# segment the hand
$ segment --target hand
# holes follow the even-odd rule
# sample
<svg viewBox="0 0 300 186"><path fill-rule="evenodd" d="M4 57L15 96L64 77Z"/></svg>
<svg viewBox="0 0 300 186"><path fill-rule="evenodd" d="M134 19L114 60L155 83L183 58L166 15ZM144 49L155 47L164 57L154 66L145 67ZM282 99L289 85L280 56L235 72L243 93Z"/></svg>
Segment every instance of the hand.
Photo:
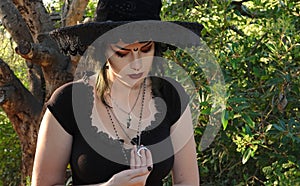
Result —
<svg viewBox="0 0 300 186"><path fill-rule="evenodd" d="M122 172L116 174L104 185L111 186L144 186L153 166L152 157L150 150L141 150L140 153L142 157L138 156L136 146L132 149L131 153L130 164L131 169L122 171Z"/></svg>
<svg viewBox="0 0 300 186"><path fill-rule="evenodd" d="M131 154L130 165L131 169L135 169L144 167L148 167L152 168L153 166L152 156L150 150L146 148L143 149L139 152L141 156L138 155L137 150L138 150L136 146L135 145L131 152ZM144 147L143 145L142 147Z"/></svg>
<svg viewBox="0 0 300 186"><path fill-rule="evenodd" d="M143 168L134 169L130 169L122 171L114 175L105 185L106 186L144 186L147 178L150 173L150 172L147 167L143 167Z"/></svg>

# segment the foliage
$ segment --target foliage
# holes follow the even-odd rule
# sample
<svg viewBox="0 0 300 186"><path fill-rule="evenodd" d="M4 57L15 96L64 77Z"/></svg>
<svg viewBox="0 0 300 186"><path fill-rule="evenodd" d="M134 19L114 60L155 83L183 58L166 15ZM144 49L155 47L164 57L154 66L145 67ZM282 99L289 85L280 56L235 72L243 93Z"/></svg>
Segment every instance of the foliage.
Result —
<svg viewBox="0 0 300 186"><path fill-rule="evenodd" d="M1 161L0 166L0 185L7 185L11 186L15 185L16 186L20 184L20 171L21 155L21 151L19 141L17 136L11 124L5 115L3 111L0 110L0 157Z"/></svg>
<svg viewBox="0 0 300 186"><path fill-rule="evenodd" d="M202 185L300 185L300 124L299 120L300 90L300 3L296 0L234 0L163 0L162 20L174 20L197 21L204 25L203 38L214 54L225 76L228 98L226 109L222 116L223 129L219 131L212 145L203 151L198 149L198 161ZM19 172L20 150L17 138L10 124L3 114L0 114L0 150L0 156L3 160L0 165L2 184L9 183L13 185L18 183ZM195 138L198 145L208 122L211 109L210 91L201 70L196 66L187 62L188 58L182 54L182 50L174 53L167 53L168 57L177 59L178 63L189 72L197 87L201 98L201 114L198 125L195 129ZM0 28L2 38L0 57L9 63L18 77L26 84L26 67L16 56L13 51L13 45L9 37L3 35L3 28ZM93 12L96 6L94 2L90 4L85 17L93 17ZM55 0L54 11L60 12L63 0ZM170 185L171 179L167 177L165 185Z"/></svg>
<svg viewBox="0 0 300 186"><path fill-rule="evenodd" d="M14 73L20 80L25 87L29 87L29 83L27 80L27 69L26 65L24 61L20 56L16 54L14 48L15 50L16 45L12 40L11 36L4 30L3 26L0 25L0 41L1 39L0 47L1 45L0 57L3 61L7 62L10 67L13 71Z"/></svg>
<svg viewBox="0 0 300 186"><path fill-rule="evenodd" d="M89 2L87 6L85 18L86 17L93 19L95 17L95 13L97 4L97 1L96 0L93 0L89 1Z"/></svg>
<svg viewBox="0 0 300 186"><path fill-rule="evenodd" d="M1 161L0 166L0 185L7 185L11 186L20 184L21 171L21 149L18 137L14 130L12 125L3 111L0 108L0 157ZM1 33L0 32L1 45L0 58L7 62L10 67L14 72L16 76L20 79L24 86L28 87L29 85L26 76L27 76L26 65L22 59L14 52L14 48L16 47L8 33L6 33L2 27L0 27Z"/></svg>
<svg viewBox="0 0 300 186"><path fill-rule="evenodd" d="M215 55L223 71L228 89L228 97L227 108L223 115L223 129L216 138L210 148L204 151L198 151L202 185L299 185L300 165L300 150L299 146L300 140L299 105L300 99L300 80L299 76L300 68L300 46L299 21L300 3L296 1L258 0L242 3L242 1L190 0L185 1L179 0L169 0L164 3L164 19L171 20L181 20L198 21L204 25L203 38ZM209 100L201 103L202 109L200 123L194 132L198 145L208 120ZM199 78L204 89L206 82ZM202 91L207 95L210 91Z"/></svg>

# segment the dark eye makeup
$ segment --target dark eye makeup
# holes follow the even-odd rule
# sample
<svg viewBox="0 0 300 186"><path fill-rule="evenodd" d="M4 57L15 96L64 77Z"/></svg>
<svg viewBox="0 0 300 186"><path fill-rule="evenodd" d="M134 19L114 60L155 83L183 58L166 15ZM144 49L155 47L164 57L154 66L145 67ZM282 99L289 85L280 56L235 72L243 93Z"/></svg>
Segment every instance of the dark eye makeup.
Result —
<svg viewBox="0 0 300 186"><path fill-rule="evenodd" d="M121 58L126 56L129 53L130 49L122 48L124 47L119 47L117 46L120 50L117 51L112 48L111 48L119 58L120 56ZM152 45L153 45L152 41L148 41L144 46L142 46L140 50L142 51L140 52L147 53L152 49Z"/></svg>
<svg viewBox="0 0 300 186"><path fill-rule="evenodd" d="M115 53L118 57L122 57L126 56L129 52L124 53L118 52L120 51L115 51Z"/></svg>
<svg viewBox="0 0 300 186"><path fill-rule="evenodd" d="M148 53L152 48L152 44L147 46L146 46L142 48L141 49L142 52L144 53Z"/></svg>

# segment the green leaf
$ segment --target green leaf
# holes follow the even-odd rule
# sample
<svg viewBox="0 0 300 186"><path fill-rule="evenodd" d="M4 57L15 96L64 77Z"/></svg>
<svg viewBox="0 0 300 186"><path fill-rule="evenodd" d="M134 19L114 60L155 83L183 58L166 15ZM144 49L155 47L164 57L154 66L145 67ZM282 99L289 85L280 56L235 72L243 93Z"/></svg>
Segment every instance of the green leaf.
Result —
<svg viewBox="0 0 300 186"><path fill-rule="evenodd" d="M228 115L229 117L228 112L229 111L225 110L222 112L221 122L222 120L223 129L225 130L228 124Z"/></svg>
<svg viewBox="0 0 300 186"><path fill-rule="evenodd" d="M256 77L260 77L261 76L261 72L260 68L254 67L253 68L253 72Z"/></svg>
<svg viewBox="0 0 300 186"><path fill-rule="evenodd" d="M246 125L242 128L243 130L242 131L246 134L250 136L252 136L253 135L251 129L248 125Z"/></svg>
<svg viewBox="0 0 300 186"><path fill-rule="evenodd" d="M203 109L201 110L201 114L208 115L211 113L211 109L209 108L205 109Z"/></svg>
<svg viewBox="0 0 300 186"><path fill-rule="evenodd" d="M255 123L251 118L249 115L243 114L242 115L242 116L245 121L248 125L249 127L254 128L255 127Z"/></svg>
<svg viewBox="0 0 300 186"><path fill-rule="evenodd" d="M242 164L245 164L249 159L251 155L252 151L252 149L251 148L247 148L247 149L243 155L242 160Z"/></svg>
<svg viewBox="0 0 300 186"><path fill-rule="evenodd" d="M273 124L273 127L279 131L284 132L285 131L284 128L283 128L280 126L276 124Z"/></svg>
<svg viewBox="0 0 300 186"><path fill-rule="evenodd" d="M267 43L266 45L268 48L272 53L276 53L277 51L277 49L274 44L270 43Z"/></svg>

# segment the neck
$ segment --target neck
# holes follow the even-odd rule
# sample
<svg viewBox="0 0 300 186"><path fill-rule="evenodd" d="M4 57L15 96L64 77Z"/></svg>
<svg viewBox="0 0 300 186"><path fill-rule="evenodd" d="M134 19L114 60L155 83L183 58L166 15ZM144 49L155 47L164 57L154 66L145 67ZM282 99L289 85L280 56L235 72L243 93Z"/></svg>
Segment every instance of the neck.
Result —
<svg viewBox="0 0 300 186"><path fill-rule="evenodd" d="M148 86L147 83L148 84L146 80L145 85L144 84L144 79L141 80L133 86L132 87L128 86L122 82L117 79L114 80L116 81L111 82L111 91L110 93L111 99L115 101L121 105L119 106L125 107L123 108L130 107L136 98L140 96L138 95L141 94L143 87L144 86Z"/></svg>
<svg viewBox="0 0 300 186"><path fill-rule="evenodd" d="M109 71L108 72L108 77L111 89L120 92L118 91L123 92L123 91L127 92L138 91L140 87L144 80L145 79L141 79L134 83L133 85L128 83L123 80L122 79L119 75L112 70L111 70Z"/></svg>

